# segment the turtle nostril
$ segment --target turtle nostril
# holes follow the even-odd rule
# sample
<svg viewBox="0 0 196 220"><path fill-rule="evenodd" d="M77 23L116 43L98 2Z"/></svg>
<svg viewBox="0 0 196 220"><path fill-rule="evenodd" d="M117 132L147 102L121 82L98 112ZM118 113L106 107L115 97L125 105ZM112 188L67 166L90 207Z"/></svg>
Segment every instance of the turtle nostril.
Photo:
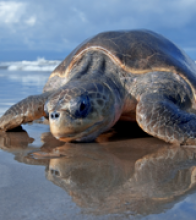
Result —
<svg viewBox="0 0 196 220"><path fill-rule="evenodd" d="M59 113L55 113L55 118L58 118L59 117Z"/></svg>
<svg viewBox="0 0 196 220"><path fill-rule="evenodd" d="M60 113L56 112L52 112L50 115L51 118L54 119L58 119L60 115Z"/></svg>

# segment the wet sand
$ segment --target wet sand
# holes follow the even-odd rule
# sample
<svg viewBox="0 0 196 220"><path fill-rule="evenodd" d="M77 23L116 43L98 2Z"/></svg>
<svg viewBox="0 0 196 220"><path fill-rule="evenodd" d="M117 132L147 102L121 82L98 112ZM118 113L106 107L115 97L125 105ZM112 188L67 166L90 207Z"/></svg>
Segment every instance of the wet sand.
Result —
<svg viewBox="0 0 196 220"><path fill-rule="evenodd" d="M0 219L18 220L23 219L49 219L108 219L182 219L195 219L196 191L196 146L189 146L179 147L168 144L147 135L143 132L133 123L122 122L106 133L99 136L94 143L83 144L65 143L56 140L49 131L49 125L38 122L22 126L24 131L0 133ZM29 72L14 72L0 71L0 116L12 104L31 94L40 94L49 73ZM130 130L123 129L130 124Z"/></svg>

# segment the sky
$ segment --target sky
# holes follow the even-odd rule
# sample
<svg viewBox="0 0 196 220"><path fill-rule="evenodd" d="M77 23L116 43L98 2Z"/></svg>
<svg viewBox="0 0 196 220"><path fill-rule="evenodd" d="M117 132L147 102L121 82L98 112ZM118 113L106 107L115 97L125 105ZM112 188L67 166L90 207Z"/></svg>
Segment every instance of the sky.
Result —
<svg viewBox="0 0 196 220"><path fill-rule="evenodd" d="M104 31L112 30L149 29L159 33L170 39L185 51L192 59L196 60L196 0L95 0L57 0L53 1L45 0L6 0L0 1L0 61L36 60L39 56L51 60L56 59L61 60L65 58L75 47L87 38Z"/></svg>

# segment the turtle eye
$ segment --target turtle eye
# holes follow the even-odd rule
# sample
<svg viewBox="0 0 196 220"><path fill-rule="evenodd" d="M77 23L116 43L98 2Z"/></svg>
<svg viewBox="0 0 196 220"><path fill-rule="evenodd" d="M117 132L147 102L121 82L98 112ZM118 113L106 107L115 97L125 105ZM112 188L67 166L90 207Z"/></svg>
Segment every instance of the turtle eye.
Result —
<svg viewBox="0 0 196 220"><path fill-rule="evenodd" d="M88 97L89 96L83 95L74 100L71 104L71 111L72 115L74 115L76 117L86 117L88 114L90 110L90 102Z"/></svg>
<svg viewBox="0 0 196 220"><path fill-rule="evenodd" d="M85 110L87 106L87 104L83 101L82 100L80 107L80 112L86 111Z"/></svg>

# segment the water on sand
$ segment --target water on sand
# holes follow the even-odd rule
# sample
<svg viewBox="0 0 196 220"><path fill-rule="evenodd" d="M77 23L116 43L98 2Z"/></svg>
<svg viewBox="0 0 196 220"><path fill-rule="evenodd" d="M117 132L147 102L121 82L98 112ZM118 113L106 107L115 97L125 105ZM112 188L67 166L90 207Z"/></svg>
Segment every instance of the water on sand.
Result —
<svg viewBox="0 0 196 220"><path fill-rule="evenodd" d="M129 130L124 131L125 124L121 123L113 129L97 138L95 143L79 144L58 142L50 133L48 124L36 123L23 125L24 132L9 132L0 134L0 219L7 219L12 220L23 219L27 220L42 219L134 219L195 219L196 208L196 150L195 146L177 147L165 143L155 138L149 137L140 131L138 127L132 124ZM0 70L0 116L11 105L29 95L41 93L43 86L49 75L49 72L11 72Z"/></svg>

